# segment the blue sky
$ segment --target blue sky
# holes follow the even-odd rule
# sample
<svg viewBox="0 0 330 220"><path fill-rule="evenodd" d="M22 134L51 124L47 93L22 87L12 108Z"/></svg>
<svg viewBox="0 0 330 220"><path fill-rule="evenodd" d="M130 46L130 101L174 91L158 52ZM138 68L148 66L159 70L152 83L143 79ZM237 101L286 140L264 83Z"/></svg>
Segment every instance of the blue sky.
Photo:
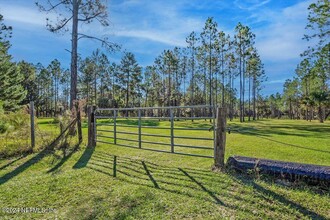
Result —
<svg viewBox="0 0 330 220"><path fill-rule="evenodd" d="M176 46L185 46L185 39L192 31L201 32L207 17L214 17L218 24L219 29L233 36L235 26L239 22L249 26L256 35L256 45L263 60L268 81L264 83L263 93L267 95L276 92L281 92L283 83L285 79L294 77L294 70L301 59L299 54L307 48L308 42L302 40L308 15L307 7L314 0L190 0L108 0L108 6L110 26L105 29L96 23L80 27L83 33L91 33L97 36L108 36L111 41L122 45L123 49L134 53L140 65L144 66L153 64L154 58L160 54L164 49L170 49ZM25 60L34 63L40 62L46 66L55 58L61 61L63 67L69 68L70 54L64 49L70 49L70 34L53 34L46 30L46 15L39 12L33 0L0 0L0 12L4 17L6 24L13 26L13 36L11 40L12 46L10 51L15 61ZM92 41L84 40L79 42L79 53L84 57L89 55L101 45ZM122 54L109 54L110 60L118 62ZM50 14L50 18L56 18L55 14Z"/></svg>

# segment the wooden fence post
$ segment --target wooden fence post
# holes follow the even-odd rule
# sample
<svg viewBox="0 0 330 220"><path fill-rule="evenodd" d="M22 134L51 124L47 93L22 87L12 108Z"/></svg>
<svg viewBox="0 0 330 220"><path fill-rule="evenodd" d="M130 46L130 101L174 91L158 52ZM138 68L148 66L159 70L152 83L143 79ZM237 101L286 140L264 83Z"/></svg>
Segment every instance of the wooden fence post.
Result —
<svg viewBox="0 0 330 220"><path fill-rule="evenodd" d="M170 123L171 125L170 130L171 146L171 153L174 153L174 115L172 107L170 110Z"/></svg>
<svg viewBox="0 0 330 220"><path fill-rule="evenodd" d="M139 148L142 148L141 137L141 109L138 109L138 136Z"/></svg>
<svg viewBox="0 0 330 220"><path fill-rule="evenodd" d="M30 118L31 134L31 144L32 150L35 146L35 131L34 116L34 103L32 100L30 103Z"/></svg>
<svg viewBox="0 0 330 220"><path fill-rule="evenodd" d="M116 123L117 113L115 109L114 112L114 124L113 122L114 126L113 128L114 132L113 135L114 133L114 144L117 144L117 127Z"/></svg>
<svg viewBox="0 0 330 220"><path fill-rule="evenodd" d="M96 145L96 128L95 121L96 123L95 116L95 112L96 106L88 106L88 111L87 109L88 117L88 147L95 147Z"/></svg>
<svg viewBox="0 0 330 220"><path fill-rule="evenodd" d="M214 155L215 165L214 163L215 168L223 168L224 166L225 144L226 146L226 108L221 108L217 107L216 122L216 132L215 139L216 137L215 144Z"/></svg>
<svg viewBox="0 0 330 220"><path fill-rule="evenodd" d="M82 137L82 128L81 119L81 115L79 107L78 106L76 107L77 111L77 123L78 135L78 139L79 143L81 143L83 138Z"/></svg>

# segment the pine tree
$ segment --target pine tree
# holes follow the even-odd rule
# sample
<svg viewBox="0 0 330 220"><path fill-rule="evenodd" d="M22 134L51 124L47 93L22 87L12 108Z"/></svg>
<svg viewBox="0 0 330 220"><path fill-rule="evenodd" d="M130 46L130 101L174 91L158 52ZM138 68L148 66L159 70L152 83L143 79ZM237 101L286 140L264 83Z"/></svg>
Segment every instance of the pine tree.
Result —
<svg viewBox="0 0 330 220"><path fill-rule="evenodd" d="M120 68L119 78L119 82L122 87L122 89L125 93L125 107L134 106L135 104L135 98L138 95L137 86L142 80L141 72L141 68L138 64L135 58L134 54L133 54L129 52L125 52L124 56L122 58ZM130 97L134 99L132 101Z"/></svg>
<svg viewBox="0 0 330 220"><path fill-rule="evenodd" d="M0 58L0 99L3 103L3 108L7 111L16 111L19 107L19 103L21 103L26 96L27 92L24 89L22 85L24 78L18 69L15 63L11 62L11 57L8 53L8 47L2 42L0 42L0 51L1 49Z"/></svg>

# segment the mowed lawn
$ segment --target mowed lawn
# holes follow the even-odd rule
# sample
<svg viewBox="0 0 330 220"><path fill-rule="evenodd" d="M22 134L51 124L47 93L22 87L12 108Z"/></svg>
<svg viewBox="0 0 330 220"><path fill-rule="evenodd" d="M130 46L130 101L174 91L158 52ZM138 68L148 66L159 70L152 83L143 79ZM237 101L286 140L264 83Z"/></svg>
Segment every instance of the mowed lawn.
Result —
<svg viewBox="0 0 330 220"><path fill-rule="evenodd" d="M225 219L231 217L235 219L330 219L330 193L328 189L301 184L288 186L263 176L256 179L254 175L248 176L228 171L220 173L211 171L212 159L169 154L99 143L95 149L85 148L86 140L77 151L72 151L73 145L68 148L51 151L43 151L29 156L0 160L0 219L55 219L94 219ZM228 122L233 132L228 134L226 156L241 155L298 162L330 165L330 122L320 124L316 122L281 120L264 120L244 123ZM181 121L174 123L176 127L210 128L212 124L207 121ZM212 131L191 131L175 130L175 135L179 136L212 137ZM47 213L7 213L9 208L23 208L25 207L49 209ZM174 148L177 152L207 155L212 155L213 150ZM189 145L212 146L212 141L200 141L175 139L175 143ZM142 125L168 127L169 122L147 121ZM169 130L149 129L141 130L150 134L168 134ZM168 139L156 137L142 137L146 141L168 142ZM145 144L141 147L169 150L168 146ZM114 155L117 155L117 177L113 177ZM137 128L123 127L119 131L137 132ZM136 142L118 141L119 144L137 146ZM121 138L137 139L136 135L127 135L122 134ZM48 129L55 125L44 123L38 126ZM134 125L137 121L121 121L125 125ZM111 126L102 125L99 129L112 130ZM98 132L99 135L112 136L110 132ZM112 138L99 139L112 142ZM84 126L84 137L88 131Z"/></svg>

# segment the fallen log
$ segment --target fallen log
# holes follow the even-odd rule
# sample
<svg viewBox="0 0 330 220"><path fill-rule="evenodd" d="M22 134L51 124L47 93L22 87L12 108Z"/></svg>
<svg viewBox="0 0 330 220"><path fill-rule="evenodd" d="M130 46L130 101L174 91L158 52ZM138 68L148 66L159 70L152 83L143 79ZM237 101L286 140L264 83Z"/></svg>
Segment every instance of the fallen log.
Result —
<svg viewBox="0 0 330 220"><path fill-rule="evenodd" d="M330 166L325 166L309 164L298 163L281 161L255 158L240 156L231 156L227 162L227 166L228 166L237 170L245 171L248 170L256 170L261 173L278 174L282 176L299 176L305 178L320 180L330 182Z"/></svg>

